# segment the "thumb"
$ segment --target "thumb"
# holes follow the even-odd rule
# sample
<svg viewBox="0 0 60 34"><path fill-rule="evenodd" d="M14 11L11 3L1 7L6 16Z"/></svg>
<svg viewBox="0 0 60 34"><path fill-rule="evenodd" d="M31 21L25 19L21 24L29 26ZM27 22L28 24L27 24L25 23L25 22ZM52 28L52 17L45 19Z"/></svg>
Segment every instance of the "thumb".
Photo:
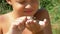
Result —
<svg viewBox="0 0 60 34"><path fill-rule="evenodd" d="M27 20L26 16L25 16L18 18L14 21L13 21L12 25L19 25L21 23L25 22Z"/></svg>
<svg viewBox="0 0 60 34"><path fill-rule="evenodd" d="M43 28L46 26L47 19L42 20L44 21L39 21L39 23L42 29Z"/></svg>

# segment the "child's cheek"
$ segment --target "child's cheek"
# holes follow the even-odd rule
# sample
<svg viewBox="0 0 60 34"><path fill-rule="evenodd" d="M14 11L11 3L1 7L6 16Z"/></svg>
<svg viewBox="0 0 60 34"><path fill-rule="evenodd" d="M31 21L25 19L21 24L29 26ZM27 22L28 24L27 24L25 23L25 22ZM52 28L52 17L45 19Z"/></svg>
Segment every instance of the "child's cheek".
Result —
<svg viewBox="0 0 60 34"><path fill-rule="evenodd" d="M20 11L24 10L24 5L22 5L18 3L17 3L13 5L13 9L16 11Z"/></svg>

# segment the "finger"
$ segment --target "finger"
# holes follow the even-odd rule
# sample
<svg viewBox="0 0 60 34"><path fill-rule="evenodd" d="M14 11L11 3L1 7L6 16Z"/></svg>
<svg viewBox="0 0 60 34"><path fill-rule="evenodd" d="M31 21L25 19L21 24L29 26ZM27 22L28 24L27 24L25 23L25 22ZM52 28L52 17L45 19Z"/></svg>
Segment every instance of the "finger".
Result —
<svg viewBox="0 0 60 34"><path fill-rule="evenodd" d="M31 16L27 16L27 19L26 24L32 21L33 20Z"/></svg>
<svg viewBox="0 0 60 34"><path fill-rule="evenodd" d="M33 16L27 16L27 20L31 20L29 19L33 20L32 17Z"/></svg>
<svg viewBox="0 0 60 34"><path fill-rule="evenodd" d="M36 32L40 31L41 29L40 24L35 20L32 21L35 23L33 23L35 26Z"/></svg>
<svg viewBox="0 0 60 34"><path fill-rule="evenodd" d="M14 22L13 20L12 25L17 25L21 23L27 19L26 16L22 16L24 17L17 18Z"/></svg>
<svg viewBox="0 0 60 34"><path fill-rule="evenodd" d="M32 27L30 28L35 28L39 26L41 26L35 21L37 20L28 20L26 24L28 24L28 26Z"/></svg>
<svg viewBox="0 0 60 34"><path fill-rule="evenodd" d="M33 21L29 22L26 24L27 29L28 29L33 32L36 32L36 28L34 24L33 25Z"/></svg>
<svg viewBox="0 0 60 34"><path fill-rule="evenodd" d="M43 26L44 24L45 26L46 20L45 18L44 21L39 21L39 24Z"/></svg>
<svg viewBox="0 0 60 34"><path fill-rule="evenodd" d="M28 22L26 27L31 31L33 32L37 32L40 31L40 26L37 22L36 24L36 20L33 20Z"/></svg>
<svg viewBox="0 0 60 34"><path fill-rule="evenodd" d="M33 20L33 25L34 23L35 27L40 28L40 27L39 23L35 20Z"/></svg>
<svg viewBox="0 0 60 34"><path fill-rule="evenodd" d="M25 27L25 23L27 20L27 19L26 17L23 21L18 24L18 28L21 30L23 30Z"/></svg>
<svg viewBox="0 0 60 34"><path fill-rule="evenodd" d="M33 20L28 20L27 19L26 26L29 30L31 28L30 24L31 23L29 22Z"/></svg>
<svg viewBox="0 0 60 34"><path fill-rule="evenodd" d="M48 21L46 20L48 19L44 19L44 22Z"/></svg>
<svg viewBox="0 0 60 34"><path fill-rule="evenodd" d="M18 29L21 30L23 30L25 27L25 23L27 19L27 17L25 16L23 17L21 17L14 21L12 24L13 28L15 26L17 26ZM16 27L15 27L15 28L16 28Z"/></svg>
<svg viewBox="0 0 60 34"><path fill-rule="evenodd" d="M19 24L18 25L19 29L20 28L26 27L25 26L26 19L24 20Z"/></svg>
<svg viewBox="0 0 60 34"><path fill-rule="evenodd" d="M24 17L26 18L21 21L23 22L18 22L25 26L26 20L27 22L27 17ZM19 24L19 25L20 25L21 24Z"/></svg>
<svg viewBox="0 0 60 34"><path fill-rule="evenodd" d="M18 26L18 28L20 31L24 30L25 27L21 22Z"/></svg>
<svg viewBox="0 0 60 34"><path fill-rule="evenodd" d="M32 21L34 20L31 21L28 23L32 30L33 28L35 31L36 26L34 22Z"/></svg>
<svg viewBox="0 0 60 34"><path fill-rule="evenodd" d="M46 24L47 20L45 18L43 21L39 21L39 23L42 29L43 28L47 25Z"/></svg>
<svg viewBox="0 0 60 34"><path fill-rule="evenodd" d="M45 27L48 26L48 20L46 19L44 19L44 23L46 24L42 25Z"/></svg>

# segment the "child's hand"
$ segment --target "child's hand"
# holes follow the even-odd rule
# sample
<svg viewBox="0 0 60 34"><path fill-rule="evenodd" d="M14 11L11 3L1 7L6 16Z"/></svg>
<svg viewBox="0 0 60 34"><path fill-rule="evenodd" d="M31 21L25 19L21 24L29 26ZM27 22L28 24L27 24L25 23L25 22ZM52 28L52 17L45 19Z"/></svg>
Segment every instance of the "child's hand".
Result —
<svg viewBox="0 0 60 34"><path fill-rule="evenodd" d="M6 33L9 34L22 34L22 30L23 31L25 27L26 17L24 16L25 17L21 17L16 20L13 22L12 23L10 28L8 32Z"/></svg>
<svg viewBox="0 0 60 34"><path fill-rule="evenodd" d="M28 19L26 23L26 27L34 34L35 34L41 31L41 29L42 31L45 26L46 20L45 18L43 21L39 21L39 22L38 24L36 20Z"/></svg>

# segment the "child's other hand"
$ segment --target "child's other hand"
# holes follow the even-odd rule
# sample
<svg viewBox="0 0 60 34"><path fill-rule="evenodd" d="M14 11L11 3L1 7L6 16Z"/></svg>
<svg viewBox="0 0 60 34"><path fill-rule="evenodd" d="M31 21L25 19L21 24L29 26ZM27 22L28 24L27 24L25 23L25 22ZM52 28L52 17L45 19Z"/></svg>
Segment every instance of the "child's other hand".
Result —
<svg viewBox="0 0 60 34"><path fill-rule="evenodd" d="M28 19L26 23L26 27L34 34L40 32L42 29L43 31L43 27L44 28L46 24L44 23L46 23L46 19L42 20L44 21L39 21L39 23L37 23L37 21L32 19Z"/></svg>
<svg viewBox="0 0 60 34"><path fill-rule="evenodd" d="M16 20L15 21L11 23L11 26L8 32L6 33L9 34L22 34L22 32L25 28L26 17L24 16L25 17L21 17Z"/></svg>

